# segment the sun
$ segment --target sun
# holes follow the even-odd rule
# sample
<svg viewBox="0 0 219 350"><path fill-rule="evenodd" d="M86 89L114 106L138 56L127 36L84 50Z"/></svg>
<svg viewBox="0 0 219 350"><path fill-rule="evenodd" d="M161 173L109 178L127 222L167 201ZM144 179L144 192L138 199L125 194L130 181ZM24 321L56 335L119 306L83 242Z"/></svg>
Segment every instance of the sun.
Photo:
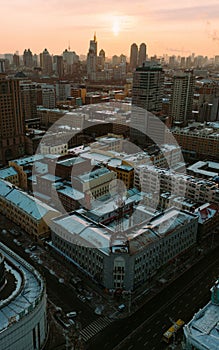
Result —
<svg viewBox="0 0 219 350"><path fill-rule="evenodd" d="M113 25L112 28L113 33L115 36L119 36L118 35L120 31L120 27L118 19L114 19Z"/></svg>

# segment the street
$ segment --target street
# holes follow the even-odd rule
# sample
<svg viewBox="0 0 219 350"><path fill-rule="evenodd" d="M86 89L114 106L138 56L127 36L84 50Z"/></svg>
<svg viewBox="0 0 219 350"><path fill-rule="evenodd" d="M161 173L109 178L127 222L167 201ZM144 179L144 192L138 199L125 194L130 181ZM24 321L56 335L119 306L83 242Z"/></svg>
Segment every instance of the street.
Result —
<svg viewBox="0 0 219 350"><path fill-rule="evenodd" d="M194 314L210 300L210 289L217 278L219 274L219 263L218 250L216 249L208 255L210 256L205 256L198 264L194 266L172 283L165 288L162 292L156 295L139 310L128 318L116 322L96 337L92 339L87 348L92 350L101 349L111 350L126 349L146 349L155 350L165 349L167 345L161 342L162 335L171 325L170 317L175 321L180 318L187 322L191 319Z"/></svg>

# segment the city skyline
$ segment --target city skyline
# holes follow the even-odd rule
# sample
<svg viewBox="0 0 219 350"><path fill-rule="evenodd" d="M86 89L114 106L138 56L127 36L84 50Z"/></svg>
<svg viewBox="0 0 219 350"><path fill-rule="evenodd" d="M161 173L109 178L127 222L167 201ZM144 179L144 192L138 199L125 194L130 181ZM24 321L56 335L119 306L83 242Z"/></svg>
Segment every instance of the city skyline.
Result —
<svg viewBox="0 0 219 350"><path fill-rule="evenodd" d="M97 0L86 2L82 4L68 0L63 0L62 2L49 0L45 3L41 0L29 2L22 0L18 4L15 0L9 3L5 2L1 4L2 13L11 14L2 17L1 24L1 31L6 33L2 37L0 53L13 53L18 50L21 55L26 47L30 47L33 53L39 54L46 46L50 53L60 54L69 46L79 54L87 54L89 47L89 42L96 30L97 35L98 51L103 48L107 57L122 53L129 56L131 44L135 42L139 46L143 41L147 44L149 56L156 54L161 55L165 53L172 55L190 56L191 54L213 56L219 53L219 33L217 29L217 19L219 7L215 0L209 1L208 5L200 0L185 1L183 5L177 4L171 0L163 0L161 4L151 3L140 0L136 3L129 1L121 1L114 6L113 2L107 3L101 3Z"/></svg>

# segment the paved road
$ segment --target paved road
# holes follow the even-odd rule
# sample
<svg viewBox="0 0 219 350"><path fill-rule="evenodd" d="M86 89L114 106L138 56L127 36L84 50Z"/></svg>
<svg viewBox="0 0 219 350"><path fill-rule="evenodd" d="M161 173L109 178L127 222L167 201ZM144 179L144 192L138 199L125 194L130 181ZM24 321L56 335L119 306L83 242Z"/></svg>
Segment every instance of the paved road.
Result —
<svg viewBox="0 0 219 350"><path fill-rule="evenodd" d="M13 241L14 237L9 234L5 235L1 233L0 238L1 242L5 244L15 252L27 261L32 265L36 267L36 269L40 271L46 280L46 284L48 297L54 304L62 308L65 313L74 310L78 312L78 316L77 318L83 328L92 322L99 318L94 314L93 310L87 304L80 301L77 296L78 292L73 290L72 288L66 285L59 282L56 276L52 275L47 268L46 269L43 265L39 265L30 258L30 254L26 253L22 247L23 246L17 246ZM0 232L1 230L1 224L0 226ZM4 222L7 221L5 218Z"/></svg>
<svg viewBox="0 0 219 350"><path fill-rule="evenodd" d="M209 301L210 297L209 289L219 274L217 249L208 256L203 258L197 265L193 267L168 286L159 294L155 296L138 311L128 318L112 323L95 315L88 305L81 302L77 297L75 292L70 288L58 282L57 278L49 273L49 271L42 266L41 268L46 279L48 296L55 304L62 307L65 312L75 310L79 312L79 321L81 322L83 330L82 334L83 338L86 342L87 349L95 350L99 349L112 350L119 344L121 345L116 348L129 350L134 349L140 349L161 350L166 347L160 341L162 334L170 325L169 316L175 320L180 317L187 322L197 310ZM29 255L24 252L22 247L18 247L13 241L13 237L9 235L1 235L1 241L5 243L21 256L39 269L39 265L35 263L30 259ZM130 334L132 334L132 338L126 339ZM120 343L125 339L124 343Z"/></svg>
<svg viewBox="0 0 219 350"><path fill-rule="evenodd" d="M210 299L210 288L219 275L219 259L217 249L205 257L195 266L190 269L147 303L139 310L129 318L118 321L97 336L90 340L87 349L92 350L100 349L111 350L124 349L128 350L135 349L143 349L158 350L165 349L165 344L161 342L161 337L164 332L171 324L169 317L176 319L181 318L188 322L194 314L199 308L204 306Z"/></svg>

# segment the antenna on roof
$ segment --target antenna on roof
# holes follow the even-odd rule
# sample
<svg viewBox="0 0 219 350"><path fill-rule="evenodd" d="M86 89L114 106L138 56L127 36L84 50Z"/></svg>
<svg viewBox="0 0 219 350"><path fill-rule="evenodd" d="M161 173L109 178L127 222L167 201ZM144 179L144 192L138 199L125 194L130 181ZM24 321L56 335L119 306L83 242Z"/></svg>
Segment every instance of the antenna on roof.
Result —
<svg viewBox="0 0 219 350"><path fill-rule="evenodd" d="M68 42L68 49L70 52L70 39Z"/></svg>

